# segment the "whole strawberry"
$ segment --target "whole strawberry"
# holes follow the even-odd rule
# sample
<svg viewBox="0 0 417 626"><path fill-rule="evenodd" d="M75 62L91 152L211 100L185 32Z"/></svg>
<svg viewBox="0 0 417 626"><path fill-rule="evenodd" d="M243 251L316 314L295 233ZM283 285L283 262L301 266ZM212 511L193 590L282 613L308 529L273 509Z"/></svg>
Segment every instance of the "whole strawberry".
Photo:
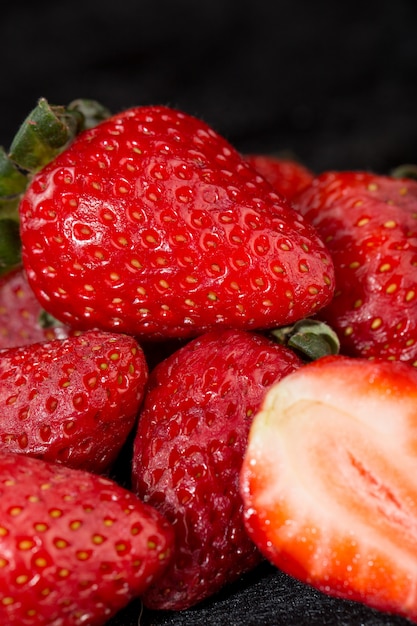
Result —
<svg viewBox="0 0 417 626"><path fill-rule="evenodd" d="M286 199L290 200L304 189L312 182L314 175L312 171L304 165L293 158L275 156L271 154L257 153L245 155L246 161L274 187L275 191L283 195Z"/></svg>
<svg viewBox="0 0 417 626"><path fill-rule="evenodd" d="M302 362L291 350L260 335L237 330L216 330L193 340L162 362L151 372L148 392L139 419L134 445L133 468L133 486L140 497L157 508L172 522L175 529L175 553L168 569L144 594L143 601L149 608L178 610L192 606L218 591L260 562L261 557L244 529L242 502L239 492L239 473L247 441L249 427L265 393L273 382L298 368Z"/></svg>
<svg viewBox="0 0 417 626"><path fill-rule="evenodd" d="M65 325L58 323L45 313L28 283L24 267L20 266L0 277L0 349L9 348L58 338L62 339L71 334L71 330Z"/></svg>
<svg viewBox="0 0 417 626"><path fill-rule="evenodd" d="M30 283L43 307L59 320L76 328L99 328L124 332L146 339L166 337L192 337L215 327L264 328L285 324L315 313L331 299L334 287L332 262L329 254L316 232L246 162L230 144L199 119L164 106L145 106L129 109L79 134L66 149L34 177L20 205L22 254Z"/></svg>
<svg viewBox="0 0 417 626"><path fill-rule="evenodd" d="M332 254L336 275L336 289L334 299L320 313L320 318L327 321L339 334L342 351L353 356L380 357L391 360L399 359L415 365L417 360L417 181L362 172L325 172L316 178L313 183L294 200L294 205L317 229Z"/></svg>
<svg viewBox="0 0 417 626"><path fill-rule="evenodd" d="M102 472L109 469L125 442L135 423L144 394L148 376L148 369L143 352L135 340L130 336L99 331L87 331L79 335L65 339L2 350L0 354L0 405L2 409L2 418L0 422L0 448L6 451L39 457L49 461L97 472Z"/></svg>
<svg viewBox="0 0 417 626"><path fill-rule="evenodd" d="M162 572L169 560L173 537L172 529L158 512L112 481L96 475L27 457L0 453L0 623L9 626L101 626L132 599L138 597Z"/></svg>

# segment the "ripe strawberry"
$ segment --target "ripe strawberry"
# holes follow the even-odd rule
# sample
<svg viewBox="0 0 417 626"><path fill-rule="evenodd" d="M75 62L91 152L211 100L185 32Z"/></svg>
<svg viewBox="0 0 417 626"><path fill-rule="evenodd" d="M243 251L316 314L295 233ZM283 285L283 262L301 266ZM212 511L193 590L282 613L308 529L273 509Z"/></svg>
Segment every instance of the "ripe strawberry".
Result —
<svg viewBox="0 0 417 626"><path fill-rule="evenodd" d="M312 184L294 200L294 205L317 229L332 254L336 275L336 289L334 298L324 310L320 311L320 319L327 321L339 335L342 351L352 356L375 357L403 360L412 364L417 362L417 222L417 181L401 179L362 172L326 172L316 178Z"/></svg>
<svg viewBox="0 0 417 626"><path fill-rule="evenodd" d="M333 270L330 256L317 234L244 160L230 144L199 119L164 106L144 106L129 109L79 134L65 150L35 175L20 205L22 255L30 283L43 307L59 320L77 328L115 329L141 338L192 337L215 327L258 328L274 327L311 315L331 299L333 292Z"/></svg>
<svg viewBox="0 0 417 626"><path fill-rule="evenodd" d="M26 271L20 266L0 277L0 349L9 348L58 338L63 339L72 333L69 327L57 322L45 313L27 282Z"/></svg>
<svg viewBox="0 0 417 626"><path fill-rule="evenodd" d="M97 472L105 471L111 466L133 427L144 395L148 372L144 354L134 339L126 335L95 331L87 331L80 335L61 340L2 350L0 362L0 405L2 409L2 419L0 423L0 447L4 450L43 458L47 460Z"/></svg>
<svg viewBox="0 0 417 626"><path fill-rule="evenodd" d="M0 623L10 626L58 626L104 625L109 618L136 597L143 593L147 586L160 575L169 560L173 537L172 529L157 511L144 504L131 493L108 479L79 470L72 469L31 458L0 453Z"/></svg>
<svg viewBox="0 0 417 626"><path fill-rule="evenodd" d="M248 445L241 472L241 491L245 508L245 521L248 533L261 550L278 568L329 595L361 602L382 611L397 613L417 621L417 487L415 479L417 471L417 370L401 362L374 361L358 358L330 356L306 365L271 387L251 426Z"/></svg>
<svg viewBox="0 0 417 626"><path fill-rule="evenodd" d="M133 453L133 486L140 497L160 510L174 526L176 535L176 549L174 557L166 571L143 596L144 605L156 609L184 609L196 604L219 590L259 563L261 557L244 530L238 479L250 424L266 390L275 380L299 367L302 362L291 350L262 336L238 330L217 330L193 340L158 365L150 375L148 392L139 418Z"/></svg>
<svg viewBox="0 0 417 626"><path fill-rule="evenodd" d="M258 153L245 155L245 160L261 175L270 183L275 190L289 200L291 200L297 194L310 185L314 177L313 172L308 168L294 159L281 157L268 154Z"/></svg>

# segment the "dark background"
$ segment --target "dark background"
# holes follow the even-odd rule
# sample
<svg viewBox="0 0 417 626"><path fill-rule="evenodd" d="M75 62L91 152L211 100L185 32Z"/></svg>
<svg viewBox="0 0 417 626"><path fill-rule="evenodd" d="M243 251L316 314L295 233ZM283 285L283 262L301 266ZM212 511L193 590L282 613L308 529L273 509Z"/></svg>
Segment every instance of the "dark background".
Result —
<svg viewBox="0 0 417 626"><path fill-rule="evenodd" d="M284 1L212 0L119 0L111 3L95 0L65 2L38 0L29 3L17 2L3 6L0 21L1 63L0 142L7 150L16 129L41 96L53 104L66 104L78 97L98 99L113 111L142 104L168 104L203 118L243 152L285 152L295 156L317 172L327 169L370 169L383 173L403 162L417 162L417 0ZM360 606L325 598L266 566L214 599L181 614L163 615L144 613L140 624L225 625L372 626L406 624L403 620L382 615ZM135 603L110 622L115 626L137 626L140 606Z"/></svg>
<svg viewBox="0 0 417 626"><path fill-rule="evenodd" d="M111 3L95 0L64 2L38 0L30 3L7 3L0 20L1 61L0 144L7 148L18 125L42 95L53 104L65 104L80 96L97 99L114 111L141 104L167 103L203 118L243 151L288 151L317 171L333 168L373 169L384 172L404 161L417 161L417 2L413 0L352 0L348 1L293 0L120 0Z"/></svg>

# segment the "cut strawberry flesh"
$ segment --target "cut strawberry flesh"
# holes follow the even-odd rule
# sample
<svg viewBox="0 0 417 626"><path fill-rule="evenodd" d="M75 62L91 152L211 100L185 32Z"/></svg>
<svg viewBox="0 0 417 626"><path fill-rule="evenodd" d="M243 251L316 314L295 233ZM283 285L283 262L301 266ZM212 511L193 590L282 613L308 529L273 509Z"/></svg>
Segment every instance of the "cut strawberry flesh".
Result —
<svg viewBox="0 0 417 626"><path fill-rule="evenodd" d="M281 569L328 594L365 603L376 608L417 618L417 482L416 427L417 371L399 363L398 374L392 362L384 366L361 360L329 357L304 368L284 379L269 391L261 411L254 419L241 476L246 522L249 533L267 557Z"/></svg>

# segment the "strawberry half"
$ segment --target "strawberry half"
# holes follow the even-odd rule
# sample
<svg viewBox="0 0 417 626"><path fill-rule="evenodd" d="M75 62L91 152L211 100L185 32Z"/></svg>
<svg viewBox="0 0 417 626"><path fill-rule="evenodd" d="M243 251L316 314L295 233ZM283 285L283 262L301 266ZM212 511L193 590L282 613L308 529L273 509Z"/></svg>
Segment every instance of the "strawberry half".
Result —
<svg viewBox="0 0 417 626"><path fill-rule="evenodd" d="M253 421L241 473L241 493L244 501L246 530L259 548L278 568L329 595L360 602L382 611L399 614L417 622L417 412L417 370L403 363L334 356L320 359L299 369L272 386Z"/></svg>
<svg viewBox="0 0 417 626"><path fill-rule="evenodd" d="M292 158L286 158L262 153L247 154L245 157L246 161L261 175L272 185L275 190L289 200L290 200L313 182L314 175L312 171L304 165Z"/></svg>
<svg viewBox="0 0 417 626"><path fill-rule="evenodd" d="M98 331L87 331L79 336L2 350L0 362L0 405L2 409L2 419L0 423L0 448L6 451L40 457L46 460L98 472L109 469L125 442L135 423L144 394L148 376L148 369L143 352L135 340L129 336Z"/></svg>
<svg viewBox="0 0 417 626"><path fill-rule="evenodd" d="M230 144L199 119L164 106L145 106L129 109L79 134L66 149L34 176L20 204L22 255L30 283L42 306L56 318L73 327L117 330L142 338L191 337L216 327L257 328L277 327L315 313L331 299L334 290L332 261L328 252L314 229L281 198L266 181L253 170Z"/></svg>
<svg viewBox="0 0 417 626"><path fill-rule="evenodd" d="M336 288L334 298L319 315L339 334L342 352L352 356L379 357L402 360L417 365L417 181L359 172L326 172L316 178L310 186L293 200L293 204L317 229L332 255L336 276Z"/></svg>
<svg viewBox="0 0 417 626"><path fill-rule="evenodd" d="M162 362L151 372L148 391L139 420L134 445L132 485L140 497L160 510L174 526L176 537L175 555L165 573L143 596L144 604L150 608L178 610L192 606L218 591L260 562L261 556L244 530L242 505L238 481L250 423L268 387L276 380L300 366L301 361L291 350L262 336L236 330L217 330L193 340Z"/></svg>
<svg viewBox="0 0 417 626"><path fill-rule="evenodd" d="M49 626L53 625L66 626L101 626L132 599L142 594L149 584L161 574L169 559L173 536L172 529L160 514L114 482L99 476L30 458L0 453L0 623L10 626Z"/></svg>
<svg viewBox="0 0 417 626"><path fill-rule="evenodd" d="M0 277L0 349L7 348L56 339L63 339L71 334L72 330L48 316L42 308L28 283L24 267L20 266Z"/></svg>

